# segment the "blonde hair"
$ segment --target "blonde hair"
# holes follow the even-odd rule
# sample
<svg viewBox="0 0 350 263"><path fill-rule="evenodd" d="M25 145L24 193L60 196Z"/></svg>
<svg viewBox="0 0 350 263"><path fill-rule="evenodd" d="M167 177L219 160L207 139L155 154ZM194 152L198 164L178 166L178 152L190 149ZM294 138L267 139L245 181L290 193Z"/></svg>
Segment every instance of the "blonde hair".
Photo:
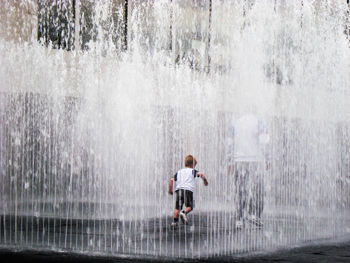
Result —
<svg viewBox="0 0 350 263"><path fill-rule="evenodd" d="M189 167L193 165L193 167L195 167L197 163L197 160L191 155L187 155L185 158L184 163L185 161L185 167Z"/></svg>

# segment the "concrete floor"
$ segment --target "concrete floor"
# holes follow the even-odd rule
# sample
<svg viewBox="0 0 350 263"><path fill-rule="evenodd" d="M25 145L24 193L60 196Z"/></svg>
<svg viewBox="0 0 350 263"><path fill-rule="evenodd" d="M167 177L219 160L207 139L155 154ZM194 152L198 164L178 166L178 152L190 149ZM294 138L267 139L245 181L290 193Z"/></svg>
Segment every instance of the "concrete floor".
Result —
<svg viewBox="0 0 350 263"><path fill-rule="evenodd" d="M297 248L284 242L288 242L293 238L298 238L297 232L304 228L302 233L308 236L307 227L296 220L297 225L291 223L294 219L288 217L288 224L280 218L270 218L265 220L263 228L255 228L247 222L242 230L233 230L227 226L223 227L216 219L220 219L226 222L230 221L230 215L194 214L190 216L192 221L189 226L181 225L177 230L168 228L172 218L161 218L148 220L141 222L122 222L118 220L99 221L81 220L65 220L54 218L46 218L1 216L0 243L0 262L145 262L289 262L350 262L350 233L345 233L341 240L335 241L327 238L313 239L312 243L301 240L295 243L304 246ZM313 228L314 232L319 233L325 226L327 222L320 221L317 228ZM287 238L281 238L281 233L284 233Z"/></svg>
<svg viewBox="0 0 350 263"><path fill-rule="evenodd" d="M311 262L326 263L341 263L350 262L350 242L343 242L338 243L308 246L306 247L280 251L275 252L249 256L220 258L201 260L167 260L167 262L229 262L260 263L272 262L293 263L307 263ZM144 259L138 258L124 258L86 255L82 255L71 253L45 252L31 250L19 251L15 251L7 249L2 249L0 252L0 258L1 262L34 262L38 263L45 262L86 262L91 263L124 262L164 262L164 258L148 258Z"/></svg>

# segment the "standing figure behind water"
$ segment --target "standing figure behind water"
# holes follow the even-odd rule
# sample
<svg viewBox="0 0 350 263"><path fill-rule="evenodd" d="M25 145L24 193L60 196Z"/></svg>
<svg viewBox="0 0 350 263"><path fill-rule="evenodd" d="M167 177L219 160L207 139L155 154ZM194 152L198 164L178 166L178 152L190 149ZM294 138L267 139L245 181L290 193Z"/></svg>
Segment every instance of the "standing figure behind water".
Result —
<svg viewBox="0 0 350 263"><path fill-rule="evenodd" d="M265 170L268 166L269 157L267 148L269 141L269 136L266 127L263 122L251 113L247 113L232 121L232 125L229 132L227 147L228 175L234 177L234 195L236 215L236 228L241 228L246 220L262 227L261 217L264 206L264 178Z"/></svg>
<svg viewBox="0 0 350 263"><path fill-rule="evenodd" d="M173 184L175 181L175 199L174 220L172 224L173 228L178 226L178 221L179 215L185 225L188 223L187 214L193 210L193 194L195 187L195 178L198 177L202 178L204 185L207 186L208 182L204 174L194 169L197 163L196 159L191 155L187 155L185 158L185 167L181 169L170 179L169 184L168 193L172 195L173 193ZM182 209L183 205L186 205L183 211Z"/></svg>

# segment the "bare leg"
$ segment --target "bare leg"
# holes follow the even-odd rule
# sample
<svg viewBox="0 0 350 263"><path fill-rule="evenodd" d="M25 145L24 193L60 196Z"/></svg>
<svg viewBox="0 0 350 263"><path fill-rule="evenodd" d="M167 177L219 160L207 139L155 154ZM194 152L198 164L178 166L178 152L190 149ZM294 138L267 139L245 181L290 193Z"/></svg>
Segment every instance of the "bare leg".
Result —
<svg viewBox="0 0 350 263"><path fill-rule="evenodd" d="M175 209L174 212L174 218L179 218L179 210Z"/></svg>
<svg viewBox="0 0 350 263"><path fill-rule="evenodd" d="M192 211L192 207L186 207L185 210L186 215L187 214L191 211Z"/></svg>

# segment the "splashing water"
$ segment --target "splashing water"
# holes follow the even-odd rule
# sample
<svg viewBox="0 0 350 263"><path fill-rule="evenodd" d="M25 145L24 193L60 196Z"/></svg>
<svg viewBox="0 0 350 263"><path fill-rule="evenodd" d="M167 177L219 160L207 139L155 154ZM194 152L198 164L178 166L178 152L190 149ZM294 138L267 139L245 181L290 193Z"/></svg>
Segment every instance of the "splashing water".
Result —
<svg viewBox="0 0 350 263"><path fill-rule="evenodd" d="M176 0L129 1L119 0L15 1L5 0L0 3L0 116L1 214L0 245L6 247L36 248L118 255L145 255L181 258L200 258L224 256L296 246L306 242L343 237L349 225L350 130L348 8L345 1L233 1L194 1ZM264 228L260 229L249 225L240 230L235 229L234 177L227 175L225 147L232 116L237 116L249 108L255 110L269 127L271 168L264 172L265 200L263 216ZM191 224L175 230L170 229L174 199L167 194L167 185L171 176L183 166L183 157L192 153L198 160L198 169L206 173L210 187L204 188L199 182L195 193L196 207L189 216Z"/></svg>

